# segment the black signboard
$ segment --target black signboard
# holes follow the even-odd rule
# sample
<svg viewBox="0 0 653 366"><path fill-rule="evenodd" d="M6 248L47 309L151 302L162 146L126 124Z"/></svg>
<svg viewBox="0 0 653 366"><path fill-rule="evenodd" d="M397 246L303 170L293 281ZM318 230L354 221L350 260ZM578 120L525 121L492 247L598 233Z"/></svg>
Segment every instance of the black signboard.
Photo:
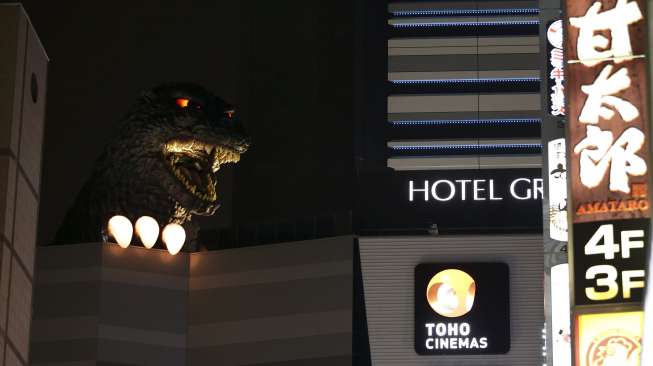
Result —
<svg viewBox="0 0 653 366"><path fill-rule="evenodd" d="M419 229L437 225L441 231L472 228L479 228L491 231L516 232L521 230L540 231L542 224L542 186L541 171L537 169L511 169L506 170L400 171L391 171L387 173L369 174L362 178L360 187L361 191L361 226L362 230L378 228L389 229Z"/></svg>
<svg viewBox="0 0 653 366"><path fill-rule="evenodd" d="M415 351L421 355L466 354L499 354L508 352L510 347L509 292L509 267L503 263L435 263L431 264L419 264L415 269Z"/></svg>
<svg viewBox="0 0 653 366"><path fill-rule="evenodd" d="M645 278L646 247L649 239L648 219L635 219L633 220L618 220L576 224L574 228L573 238L575 247L573 262L575 305L582 305L628 303L641 303Z"/></svg>

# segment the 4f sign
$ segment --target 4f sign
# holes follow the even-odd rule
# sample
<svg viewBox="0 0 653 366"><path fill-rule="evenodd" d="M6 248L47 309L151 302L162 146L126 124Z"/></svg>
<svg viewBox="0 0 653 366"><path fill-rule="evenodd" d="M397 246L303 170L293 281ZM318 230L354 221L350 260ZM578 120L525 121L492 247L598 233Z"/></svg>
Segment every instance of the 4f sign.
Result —
<svg viewBox="0 0 653 366"><path fill-rule="evenodd" d="M574 304L579 305L589 305L627 303L640 303L642 300L646 274L646 245L649 239L649 230L646 224L646 219L622 220L611 222L583 223L574 226L573 259L574 285Z"/></svg>
<svg viewBox="0 0 653 366"><path fill-rule="evenodd" d="M625 221L617 223L607 223L601 224L597 227L593 224L583 224L587 226L576 229L579 233L575 237L574 245L576 252L580 252L582 247L582 255L575 256L574 261L576 288L576 304L598 304L605 303L641 301L642 293L645 283L645 243L648 239L647 230Z"/></svg>

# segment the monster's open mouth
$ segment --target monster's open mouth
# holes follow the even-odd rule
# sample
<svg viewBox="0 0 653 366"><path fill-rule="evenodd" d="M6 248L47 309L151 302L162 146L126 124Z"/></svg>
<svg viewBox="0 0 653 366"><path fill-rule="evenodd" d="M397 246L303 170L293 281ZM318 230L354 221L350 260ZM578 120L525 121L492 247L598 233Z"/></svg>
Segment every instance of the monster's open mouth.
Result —
<svg viewBox="0 0 653 366"><path fill-rule="evenodd" d="M214 202L217 200L216 186L216 173L222 164L239 162L241 155L234 150L226 146L208 144L197 140L171 140L164 145L163 150L163 156L174 175L185 188L194 196L208 202Z"/></svg>

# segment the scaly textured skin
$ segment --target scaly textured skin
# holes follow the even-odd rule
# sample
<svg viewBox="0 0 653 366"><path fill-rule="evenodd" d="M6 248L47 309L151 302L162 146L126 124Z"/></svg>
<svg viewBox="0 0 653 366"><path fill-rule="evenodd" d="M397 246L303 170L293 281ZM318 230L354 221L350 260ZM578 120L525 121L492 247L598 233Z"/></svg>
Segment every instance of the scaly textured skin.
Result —
<svg viewBox="0 0 653 366"><path fill-rule="evenodd" d="M86 182L66 216L57 233L54 244L98 242L107 239L106 226L109 218L118 214L126 216L133 224L139 216L153 216L162 227L171 222L183 224L187 231L187 244L195 241L198 229L190 223L191 215L212 215L218 207L217 199L208 199L191 191L188 181L193 181L189 172L196 161L201 177L212 176L199 181L197 186L208 192L208 185L216 186L215 173L220 164L237 161L240 155L248 150L250 143L240 124L233 114L233 108L200 86L192 84L166 84L145 92L118 126L118 133L108 144L96 163L90 179ZM177 141L177 146L187 147L188 153L166 154L171 141ZM185 107L179 100L189 101ZM135 234L132 243L139 242Z"/></svg>

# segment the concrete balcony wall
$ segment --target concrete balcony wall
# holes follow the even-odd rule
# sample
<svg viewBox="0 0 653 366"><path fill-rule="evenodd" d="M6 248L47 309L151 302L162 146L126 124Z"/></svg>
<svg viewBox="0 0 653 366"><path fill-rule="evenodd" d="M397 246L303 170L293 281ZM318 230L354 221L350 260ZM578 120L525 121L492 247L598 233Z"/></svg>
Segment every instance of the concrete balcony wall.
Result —
<svg viewBox="0 0 653 366"><path fill-rule="evenodd" d="M40 185L42 145L48 58L23 8L18 4L0 4L0 241L0 365L24 365L28 364L36 237Z"/></svg>
<svg viewBox="0 0 653 366"><path fill-rule="evenodd" d="M189 330L189 365L261 365L290 366L299 365L351 365L352 338L353 268L353 239L350 235L285 244L192 254L190 263Z"/></svg>
<svg viewBox="0 0 653 366"><path fill-rule="evenodd" d="M37 261L38 271L35 295L31 361L33 365L67 362L84 362L90 364L105 362L137 365L185 365L186 353L187 296L188 284L188 253L171 256L166 252L135 247L124 250L116 245L90 244L80 244L71 246L39 247Z"/></svg>
<svg viewBox="0 0 653 366"><path fill-rule="evenodd" d="M353 270L353 237L348 236L257 247L171 255L164 251L132 247L124 249L112 244L85 244L39 248L37 255L37 272L31 345L32 365L238 365L351 365Z"/></svg>

